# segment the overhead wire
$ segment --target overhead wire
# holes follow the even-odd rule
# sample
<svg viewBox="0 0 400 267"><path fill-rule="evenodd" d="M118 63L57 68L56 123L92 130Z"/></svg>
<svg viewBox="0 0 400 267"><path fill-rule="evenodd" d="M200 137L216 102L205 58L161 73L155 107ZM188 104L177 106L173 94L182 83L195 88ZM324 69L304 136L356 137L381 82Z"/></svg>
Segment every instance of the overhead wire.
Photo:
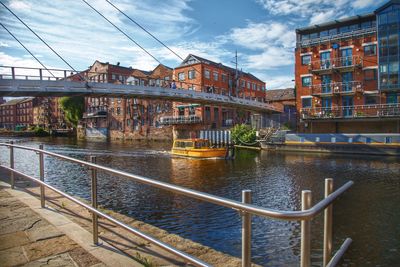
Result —
<svg viewBox="0 0 400 267"><path fill-rule="evenodd" d="M3 24L0 21L0 24L15 40L31 55L41 66L55 78L56 78L54 74L36 57L19 39Z"/></svg>
<svg viewBox="0 0 400 267"><path fill-rule="evenodd" d="M60 55L45 41L33 30L20 18L10 9L2 2L0 0L0 4L2 5L13 15L28 29L41 41L54 53L66 64L74 71L76 72L76 70Z"/></svg>
<svg viewBox="0 0 400 267"><path fill-rule="evenodd" d="M147 54L151 57L156 61L161 64L162 64L160 60L159 60L148 51L131 37L128 35L116 25L107 18L99 11L94 7L84 0L81 0L99 15L109 23L121 33L126 37L140 48Z"/></svg>

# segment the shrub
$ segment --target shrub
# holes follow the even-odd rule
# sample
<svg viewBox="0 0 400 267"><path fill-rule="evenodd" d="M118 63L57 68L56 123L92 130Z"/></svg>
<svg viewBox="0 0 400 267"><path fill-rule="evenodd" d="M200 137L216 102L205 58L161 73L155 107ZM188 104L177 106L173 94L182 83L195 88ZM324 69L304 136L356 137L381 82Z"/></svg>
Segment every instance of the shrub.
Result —
<svg viewBox="0 0 400 267"><path fill-rule="evenodd" d="M236 144L250 145L254 145L256 142L256 131L249 126L244 124L239 124L234 126L234 127L231 131L231 135L232 141Z"/></svg>

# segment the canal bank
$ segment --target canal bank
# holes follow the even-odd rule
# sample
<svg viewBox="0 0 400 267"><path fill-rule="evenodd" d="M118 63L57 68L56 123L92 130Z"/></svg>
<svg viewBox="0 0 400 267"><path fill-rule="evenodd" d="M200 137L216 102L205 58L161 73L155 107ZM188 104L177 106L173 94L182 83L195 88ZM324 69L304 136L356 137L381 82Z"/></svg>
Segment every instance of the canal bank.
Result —
<svg viewBox="0 0 400 267"><path fill-rule="evenodd" d="M400 157L400 134L286 134L281 132L265 140L260 141L261 148L267 150L308 152L327 153L356 154L390 156Z"/></svg>
<svg viewBox="0 0 400 267"><path fill-rule="evenodd" d="M241 190L248 189L253 191L253 203L265 207L284 210L299 210L301 201L301 190L310 189L313 193L313 200L320 200L324 191L322 179L333 176L336 188L350 180L354 180L354 186L334 206L334 229L335 235L334 246L338 248L345 237L350 236L354 241L344 259L344 264L356 266L372 265L395 266L400 256L398 248L398 238L392 233L400 231L400 215L397 205L400 201L398 190L400 183L400 163L397 158L387 157L319 153L279 152L241 150L233 161L217 160L200 160L170 157L170 144L156 143L129 143L85 142L62 138L19 139L18 144L35 147L44 144L46 150L87 161L90 155L97 156L98 164L224 197L236 200L241 200ZM208 204L135 183L130 180L99 173L99 203L105 208L165 230L171 233L237 257L241 256L241 219L237 211ZM300 223L292 222L253 218L253 262L265 266L297 266L299 258ZM45 181L62 190L86 200L90 200L90 172L79 166L45 158ZM39 157L34 153L25 153L15 150L16 168L32 175L38 175L37 163ZM318 217L313 221L312 258L313 265L319 265L323 262L320 257L322 245L322 221ZM7 165L9 150L0 150L0 161Z"/></svg>
<svg viewBox="0 0 400 267"><path fill-rule="evenodd" d="M91 261L100 261L107 266L183 266L188 265L185 261L134 235L99 217L99 230L100 246L93 245L91 215L86 209L50 190L46 190L46 209L40 209L40 191L38 187L32 186L32 182L27 181L20 177L17 181L18 190L9 189L9 184L0 181L1 191L14 197L17 201L21 200L36 212L39 220L49 220L57 229L50 233L62 231L69 237L80 245L94 257ZM213 266L241 266L241 260L192 241L167 232L161 229L104 208L100 208L102 212L122 222L156 238L161 241L171 245L182 251L192 255L209 263ZM49 256L45 246L39 247L40 244L35 246L36 253ZM0 171L1 180L6 180L4 171ZM62 247L53 253L56 255L64 251ZM91 266L85 263L77 266ZM1 228L6 231L9 225ZM13 266L17 264L9 264Z"/></svg>

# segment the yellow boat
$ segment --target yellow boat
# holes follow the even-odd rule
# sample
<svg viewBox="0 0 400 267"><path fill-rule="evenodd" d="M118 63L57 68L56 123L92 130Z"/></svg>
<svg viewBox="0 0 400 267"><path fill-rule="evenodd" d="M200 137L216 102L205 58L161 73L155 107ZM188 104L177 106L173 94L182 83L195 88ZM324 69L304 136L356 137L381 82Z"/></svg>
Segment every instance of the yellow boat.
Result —
<svg viewBox="0 0 400 267"><path fill-rule="evenodd" d="M174 141L171 153L174 155L184 156L198 158L223 158L226 156L227 148L216 148L210 147L210 143L208 139L176 139Z"/></svg>

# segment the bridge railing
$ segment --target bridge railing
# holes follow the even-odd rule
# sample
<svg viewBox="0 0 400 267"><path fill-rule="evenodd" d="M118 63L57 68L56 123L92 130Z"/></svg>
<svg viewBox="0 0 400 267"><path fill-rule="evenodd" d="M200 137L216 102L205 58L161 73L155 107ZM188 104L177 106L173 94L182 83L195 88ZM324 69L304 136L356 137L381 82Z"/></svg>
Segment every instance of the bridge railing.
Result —
<svg viewBox="0 0 400 267"><path fill-rule="evenodd" d="M196 266L210 266L210 265L155 238L121 222L97 209L97 175L99 171L125 178L144 184L195 199L211 203L233 209L239 212L242 218L242 267L251 267L251 220L253 215L276 219L295 221L301 221L301 253L300 257L301 267L311 266L311 220L324 210L324 225L323 266L335 266L353 241L348 237L340 248L332 257L333 240L332 231L332 205L334 201L352 186L353 182L349 181L338 189L333 192L333 179L329 178L325 180L325 198L312 207L312 193L308 190L302 190L302 211L283 211L265 208L251 204L251 190L242 190L242 202L237 201L186 188L118 170L96 164L96 158L91 155L91 163L44 150L42 144L37 148L16 145L12 143L0 143L0 146L9 148L9 166L1 165L5 169L10 171L11 189L15 188L15 174L40 184L40 194L41 206L45 208L45 188L52 190L92 212L93 232L93 243L98 245L98 216L103 218L179 257ZM44 155L74 163L87 167L91 170L91 206L44 182ZM39 156L39 179L29 175L15 169L14 160L14 149L19 149L36 152Z"/></svg>
<svg viewBox="0 0 400 267"><path fill-rule="evenodd" d="M175 89L184 89L207 93L215 95L226 95L260 102L264 102L264 97L260 96L260 94L256 95L256 92L262 90L254 90L252 91L242 87L237 90L226 88L221 88L213 86L201 85L183 80L174 81L167 78L158 78L154 79L150 77L145 79L134 77L128 74L124 75L118 74L111 74L100 72L79 71L47 68L49 69L27 67L0 66L0 80L4 79L15 80L43 80L56 81L60 80L79 81L84 81L92 83L111 83L131 85L138 85L152 87L161 87Z"/></svg>

